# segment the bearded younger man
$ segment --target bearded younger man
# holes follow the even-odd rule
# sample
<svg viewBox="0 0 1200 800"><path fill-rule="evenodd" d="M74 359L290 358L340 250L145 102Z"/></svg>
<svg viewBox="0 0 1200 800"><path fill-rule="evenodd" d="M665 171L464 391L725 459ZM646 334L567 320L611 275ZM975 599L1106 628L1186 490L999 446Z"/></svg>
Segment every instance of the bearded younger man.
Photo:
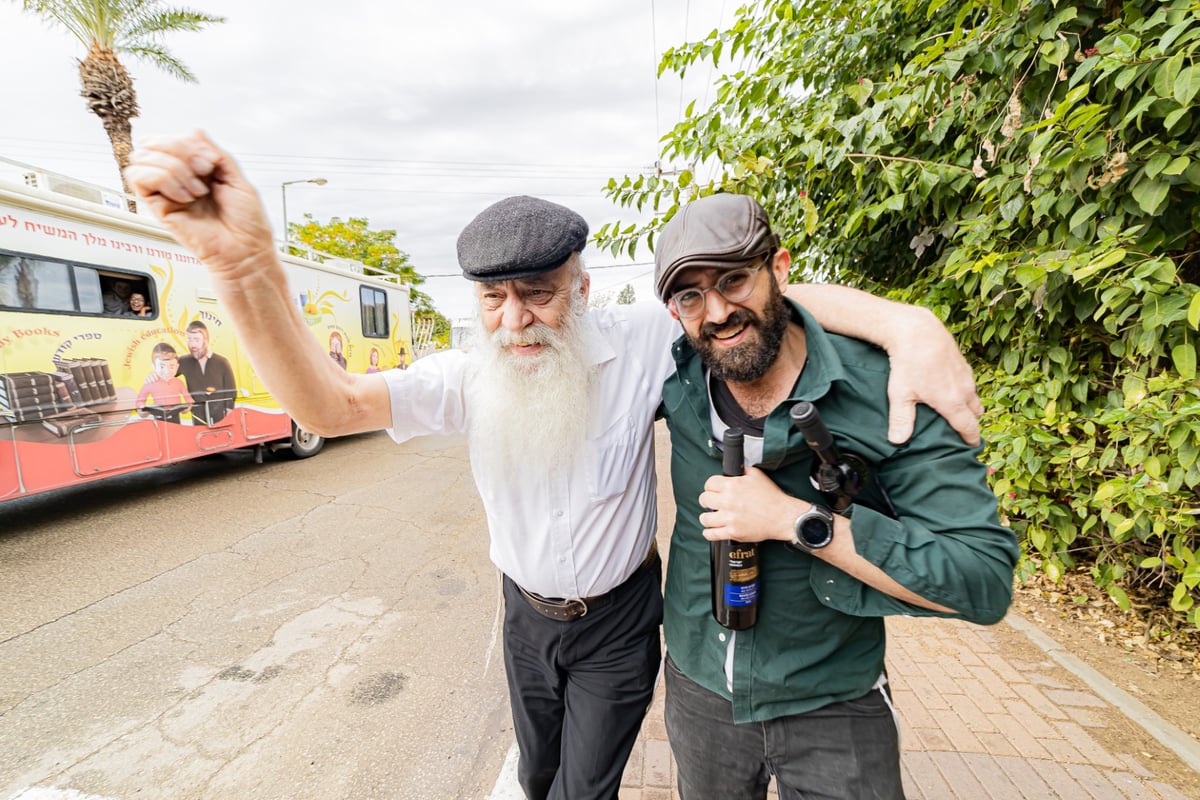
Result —
<svg viewBox="0 0 1200 800"><path fill-rule="evenodd" d="M914 436L901 447L888 441L887 356L862 342L825 331L807 310L782 295L792 263L758 203L745 195L714 195L687 204L662 230L656 252L656 289L685 331L674 349L677 371L664 385L663 408L671 434L673 485L678 508L665 590L666 720L682 800L760 800L773 773L781 800L806 798L902 800L897 728L884 673L885 615L945 615L988 625L1002 619L1010 602L1017 547L1012 533L1001 526L978 447L970 447L936 414L919 409ZM756 623L748 630L728 631L710 614L710 540L757 541L760 584ZM858 454L868 465L868 481L859 494L825 495L814 488L814 452L789 415L800 402L814 404L841 452ZM746 475L723 478L721 442L734 427L745 434ZM855 503L834 514L849 495Z"/></svg>
<svg viewBox="0 0 1200 800"><path fill-rule="evenodd" d="M657 527L652 425L664 380L674 369L669 352L676 325L662 307L653 304L587 311L589 279L580 259L589 228L579 215L559 205L530 197L512 197L488 207L465 228L458 241L459 264L478 291L481 342L470 354L452 350L415 361L410 368L367 375L340 370L310 333L292 301L260 201L234 161L201 134L150 143L131 155L130 185L204 264L257 372L284 407L305 428L326 437L386 428L397 441L424 434L468 432L472 470L488 517L492 558L504 575L506 670L520 755L518 777L528 798L613 799L649 702L660 663L661 567L653 543ZM909 385L938 387L969 438L977 435L978 402L968 370L949 336L931 315L844 289L811 287L802 295L816 306L877 333L897 332L896 352L917 354ZM899 439L913 413L911 399L897 406Z"/></svg>

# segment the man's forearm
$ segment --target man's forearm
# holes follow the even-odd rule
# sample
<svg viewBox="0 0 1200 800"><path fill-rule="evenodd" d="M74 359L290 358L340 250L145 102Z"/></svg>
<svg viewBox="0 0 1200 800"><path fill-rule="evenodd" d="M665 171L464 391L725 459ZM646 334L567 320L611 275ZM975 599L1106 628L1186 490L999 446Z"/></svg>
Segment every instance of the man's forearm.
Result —
<svg viewBox="0 0 1200 800"><path fill-rule="evenodd" d="M856 550L850 521L835 515L835 534L830 546L818 552L816 556L864 584L905 603L945 614L955 614L956 610L936 603L921 596L903 586L881 569L859 555Z"/></svg>
<svg viewBox="0 0 1200 800"><path fill-rule="evenodd" d="M968 444L977 445L980 441L978 419L982 412L971 369L948 330L932 312L922 307L895 302L848 287L816 284L795 284L788 287L787 295L806 308L826 330L875 344L888 352L891 368L889 384L889 440L896 444L906 441L912 435L916 403L925 403L945 418Z"/></svg>
<svg viewBox="0 0 1200 800"><path fill-rule="evenodd" d="M305 429L323 435L341 435L386 427L390 424L386 385L376 376L352 375L339 368L322 350L319 343L311 334L290 297L287 275L272 251L264 251L251 268L238 271L237 278L214 272L212 278L217 295L232 319L241 344L262 381L284 408Z"/></svg>
<svg viewBox="0 0 1200 800"><path fill-rule="evenodd" d="M920 307L907 305L876 296L864 291L845 286L824 284L791 284L785 293L798 302L816 318L821 327L832 332L870 342L890 352L896 343L893 331L909 329L914 321L924 320L940 328L941 324L931 312Z"/></svg>

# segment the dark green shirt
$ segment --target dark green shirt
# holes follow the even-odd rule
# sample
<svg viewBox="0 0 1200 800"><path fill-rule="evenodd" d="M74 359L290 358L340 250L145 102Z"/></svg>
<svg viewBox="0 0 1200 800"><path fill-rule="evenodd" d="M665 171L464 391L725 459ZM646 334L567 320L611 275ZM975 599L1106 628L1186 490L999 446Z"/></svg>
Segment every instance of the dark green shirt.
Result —
<svg viewBox="0 0 1200 800"><path fill-rule="evenodd" d="M766 420L761 467L789 494L814 502L827 503L809 481L813 455L789 417L790 408L800 400L814 402L840 450L855 453L872 465L870 481L852 511L852 528L858 553L914 593L960 613L946 615L909 605L868 586L820 560L774 541L759 544L760 599L756 626L737 632L733 663L733 714L735 722L759 721L807 711L866 694L884 669L885 614L951 616L989 625L1002 619L1011 601L1013 570L1019 553L1013 534L1001 525L978 449L967 446L943 418L919 405L913 438L899 447L888 442L887 355L864 342L825 332L797 305L794 316L806 330L807 361L790 398L773 410ZM710 600L709 543L701 536L699 496L708 477L721 473L721 453L713 437L704 367L684 336L672 346L678 371L664 383L662 411L671 433L673 482L677 509L666 584L664 628L668 652L686 676L728 699L724 668L729 632L712 619ZM885 515L878 486L884 487L900 518Z"/></svg>

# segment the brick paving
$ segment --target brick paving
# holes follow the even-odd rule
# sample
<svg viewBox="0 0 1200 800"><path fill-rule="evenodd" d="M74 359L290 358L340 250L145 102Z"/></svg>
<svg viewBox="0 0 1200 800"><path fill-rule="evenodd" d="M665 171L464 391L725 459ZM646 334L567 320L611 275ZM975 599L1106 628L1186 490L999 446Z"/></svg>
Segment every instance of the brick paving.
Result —
<svg viewBox="0 0 1200 800"><path fill-rule="evenodd" d="M901 722L902 770L907 800L1189 800L1186 792L1158 777L1134 734L1126 738L1130 752L1110 752L1091 732L1135 724L1066 669L1049 658L1006 621L992 629L952 620L897 618L888 618L888 672ZM664 688L661 683L623 780L619 800L675 800L675 768L666 738L663 711ZM1029 644L1014 650L1013 641Z"/></svg>

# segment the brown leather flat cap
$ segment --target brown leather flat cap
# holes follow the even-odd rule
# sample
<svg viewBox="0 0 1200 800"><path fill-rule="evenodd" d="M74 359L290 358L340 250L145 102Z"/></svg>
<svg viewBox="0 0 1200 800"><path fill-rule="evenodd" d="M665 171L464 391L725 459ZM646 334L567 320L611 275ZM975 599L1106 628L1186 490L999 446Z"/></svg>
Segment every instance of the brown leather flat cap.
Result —
<svg viewBox="0 0 1200 800"><path fill-rule="evenodd" d="M670 286L681 271L696 267L728 269L738 268L778 248L779 238L771 230L767 214L757 201L747 195L717 194L698 199L682 207L661 231L655 250L655 291L660 300L670 297Z"/></svg>

